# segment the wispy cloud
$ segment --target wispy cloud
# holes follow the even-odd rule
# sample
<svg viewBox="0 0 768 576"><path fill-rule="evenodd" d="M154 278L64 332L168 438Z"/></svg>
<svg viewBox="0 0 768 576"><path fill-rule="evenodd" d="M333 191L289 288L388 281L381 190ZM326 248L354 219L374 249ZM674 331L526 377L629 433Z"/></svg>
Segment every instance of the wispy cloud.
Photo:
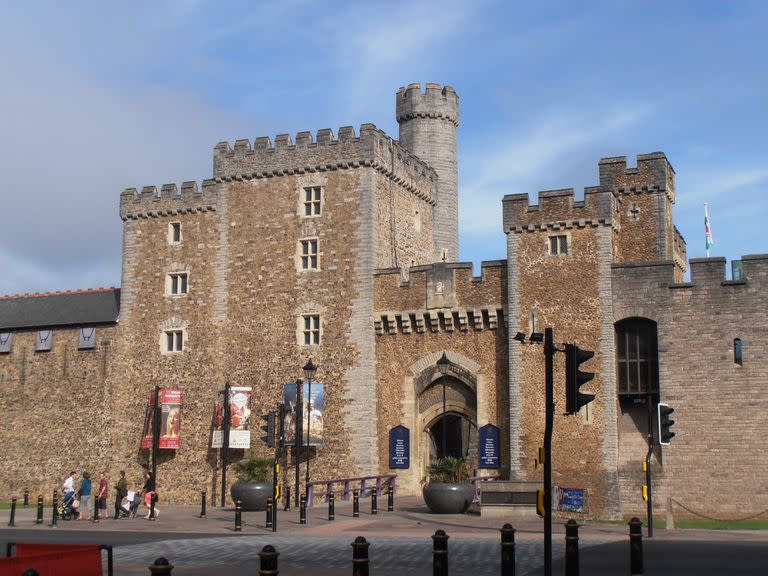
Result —
<svg viewBox="0 0 768 576"><path fill-rule="evenodd" d="M699 167L689 166L690 176L678 177L678 189L684 188L685 194L679 197L679 206L689 206L716 199L735 192L756 187L763 184L768 185L768 168L751 166L736 168L726 168L719 170L706 167Z"/></svg>

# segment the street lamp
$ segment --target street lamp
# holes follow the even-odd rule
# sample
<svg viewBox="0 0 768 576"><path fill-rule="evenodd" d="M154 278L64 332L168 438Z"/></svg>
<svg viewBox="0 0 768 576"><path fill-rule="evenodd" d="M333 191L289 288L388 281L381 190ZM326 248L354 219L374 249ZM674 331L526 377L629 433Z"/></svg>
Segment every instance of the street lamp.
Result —
<svg viewBox="0 0 768 576"><path fill-rule="evenodd" d="M310 425L311 421L311 410L310 406L311 400L311 385L317 370L317 366L313 364L311 357L303 368L304 376L308 383L307 402L307 459L305 483L305 487L307 499L308 499L309 495L310 463L310 435L311 429Z"/></svg>
<svg viewBox="0 0 768 576"><path fill-rule="evenodd" d="M437 367L442 377L442 404L443 402L442 411L442 457L444 458L447 456L446 451L446 377L450 366L450 362L445 351L437 362Z"/></svg>

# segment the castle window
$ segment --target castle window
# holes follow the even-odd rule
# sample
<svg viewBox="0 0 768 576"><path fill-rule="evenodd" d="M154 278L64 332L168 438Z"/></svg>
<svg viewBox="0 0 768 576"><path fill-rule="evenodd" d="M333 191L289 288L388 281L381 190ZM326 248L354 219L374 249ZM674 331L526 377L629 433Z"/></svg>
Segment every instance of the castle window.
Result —
<svg viewBox="0 0 768 576"><path fill-rule="evenodd" d="M10 353L12 349L13 335L11 332L0 332L0 354L5 354Z"/></svg>
<svg viewBox="0 0 768 576"><path fill-rule="evenodd" d="M302 315L303 323L303 328L302 332L303 336L303 343L305 346L316 345L320 344L320 315Z"/></svg>
<svg viewBox="0 0 768 576"><path fill-rule="evenodd" d="M53 338L53 334L52 330L41 330L36 333L35 347L35 351L50 351L52 347Z"/></svg>
<svg viewBox="0 0 768 576"><path fill-rule="evenodd" d="M168 235L168 244L180 244L182 239L181 232L181 222L172 222L169 224Z"/></svg>
<svg viewBox="0 0 768 576"><path fill-rule="evenodd" d="M78 348L79 350L94 349L96 341L96 327L91 327L89 328L81 328L79 332L79 339Z"/></svg>
<svg viewBox="0 0 768 576"><path fill-rule="evenodd" d="M165 340L165 353L177 353L183 351L184 341L184 337L183 330L169 330L164 332Z"/></svg>
<svg viewBox="0 0 768 576"><path fill-rule="evenodd" d="M651 393L658 393L658 362L657 329L656 323L650 320L639 318L631 318L617 323L615 327L617 362L618 390L620 395L643 395Z"/></svg>
<svg viewBox="0 0 768 576"><path fill-rule="evenodd" d="M743 366L743 350L742 341L740 338L736 338L733 342L734 359L734 363L739 366Z"/></svg>
<svg viewBox="0 0 768 576"><path fill-rule="evenodd" d="M183 295L188 293L188 272L180 272L178 273L172 273L168 275L166 283L166 293L170 295Z"/></svg>
<svg viewBox="0 0 768 576"><path fill-rule="evenodd" d="M566 235L560 235L556 236L551 236L548 238L549 242L548 246L550 255L567 255L568 251L568 239Z"/></svg>
<svg viewBox="0 0 768 576"><path fill-rule="evenodd" d="M303 215L309 217L321 215L322 187L320 186L304 187L303 210Z"/></svg>
<svg viewBox="0 0 768 576"><path fill-rule="evenodd" d="M304 239L300 241L300 246L301 254L300 252L301 270L316 270L319 268L318 263L318 239Z"/></svg>

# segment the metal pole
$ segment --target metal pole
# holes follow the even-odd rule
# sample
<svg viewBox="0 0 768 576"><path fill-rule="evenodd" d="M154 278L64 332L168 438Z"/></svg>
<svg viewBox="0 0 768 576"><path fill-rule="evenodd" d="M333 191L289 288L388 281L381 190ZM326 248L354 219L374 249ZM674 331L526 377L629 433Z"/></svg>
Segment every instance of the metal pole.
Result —
<svg viewBox="0 0 768 576"><path fill-rule="evenodd" d="M546 327L545 332L544 350L545 354L545 376L546 410L544 447L545 453L544 478L544 506L545 510L544 523L544 576L552 576L552 497L551 493L552 475L551 459L552 451L552 440L554 421L555 403L554 405L553 362L555 351L553 331L552 327Z"/></svg>
<svg viewBox="0 0 768 576"><path fill-rule="evenodd" d="M302 394L302 380L296 380L296 399L294 425L295 457L295 507L299 507L300 495L300 461L301 439L303 425Z"/></svg>
<svg viewBox="0 0 768 576"><path fill-rule="evenodd" d="M161 422L160 393L160 388L157 384L154 388L154 407L152 423L153 432L152 437L152 446L151 450L152 460L151 469L152 479L155 484L155 491L157 488L157 465L159 446L159 439Z"/></svg>
<svg viewBox="0 0 768 576"><path fill-rule="evenodd" d="M307 450L306 475L305 488L307 496L307 500L309 498L310 464L310 442L311 420L311 411L310 407L311 397L311 378L308 382L307 405Z"/></svg>
<svg viewBox="0 0 768 576"><path fill-rule="evenodd" d="M278 475L277 471L278 463L278 455L276 451L275 459L273 463L273 485L272 489L273 493L272 503L271 507L272 511L272 532L277 532L277 524L278 502ZM279 447L277 449L279 452Z"/></svg>
<svg viewBox="0 0 768 576"><path fill-rule="evenodd" d="M230 384L226 382L224 391L223 408L222 437L222 470L221 507L226 506L226 478L228 462L228 457L231 413L230 412Z"/></svg>
<svg viewBox="0 0 768 576"><path fill-rule="evenodd" d="M647 517L648 527L647 529L649 538L653 537L653 513L652 494L651 471L651 460L654 449L653 420L652 396L649 392L646 396L648 408L648 450L645 459L647 495Z"/></svg>

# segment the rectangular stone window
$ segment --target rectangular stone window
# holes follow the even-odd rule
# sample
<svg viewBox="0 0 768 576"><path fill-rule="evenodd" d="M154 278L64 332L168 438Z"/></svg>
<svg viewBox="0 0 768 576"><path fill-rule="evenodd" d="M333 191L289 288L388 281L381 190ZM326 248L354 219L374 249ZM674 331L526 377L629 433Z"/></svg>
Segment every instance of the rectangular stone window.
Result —
<svg viewBox="0 0 768 576"><path fill-rule="evenodd" d="M168 240L169 244L180 244L182 239L181 230L181 222L172 222L169 224L168 235Z"/></svg>
<svg viewBox="0 0 768 576"><path fill-rule="evenodd" d="M304 193L303 204L303 215L306 217L319 216L321 213L321 205L323 188L320 186L313 186L303 188Z"/></svg>
<svg viewBox="0 0 768 576"><path fill-rule="evenodd" d="M0 354L6 354L12 352L13 333L9 332L0 332Z"/></svg>
<svg viewBox="0 0 768 576"><path fill-rule="evenodd" d="M319 268L318 261L318 239L314 238L306 239L300 240L300 246L301 252L300 257L302 270L316 270Z"/></svg>
<svg viewBox="0 0 768 576"><path fill-rule="evenodd" d="M41 330L36 333L35 347L35 351L50 351L52 347L53 337L53 330Z"/></svg>
<svg viewBox="0 0 768 576"><path fill-rule="evenodd" d="M175 353L182 352L184 344L183 331L181 330L170 330L165 332L165 353Z"/></svg>
<svg viewBox="0 0 768 576"><path fill-rule="evenodd" d="M568 251L568 237L565 235L559 235L555 236L550 236L548 239L549 243L548 246L550 255L567 255Z"/></svg>
<svg viewBox="0 0 768 576"><path fill-rule="evenodd" d="M188 273L184 272L180 273L172 273L168 275L167 284L167 294L172 295L183 295L188 293Z"/></svg>
<svg viewBox="0 0 768 576"><path fill-rule="evenodd" d="M320 344L320 315L303 315L303 342L305 346L316 345Z"/></svg>
<svg viewBox="0 0 768 576"><path fill-rule="evenodd" d="M94 349L96 344L96 327L87 327L79 329L79 338L78 349L81 350Z"/></svg>

